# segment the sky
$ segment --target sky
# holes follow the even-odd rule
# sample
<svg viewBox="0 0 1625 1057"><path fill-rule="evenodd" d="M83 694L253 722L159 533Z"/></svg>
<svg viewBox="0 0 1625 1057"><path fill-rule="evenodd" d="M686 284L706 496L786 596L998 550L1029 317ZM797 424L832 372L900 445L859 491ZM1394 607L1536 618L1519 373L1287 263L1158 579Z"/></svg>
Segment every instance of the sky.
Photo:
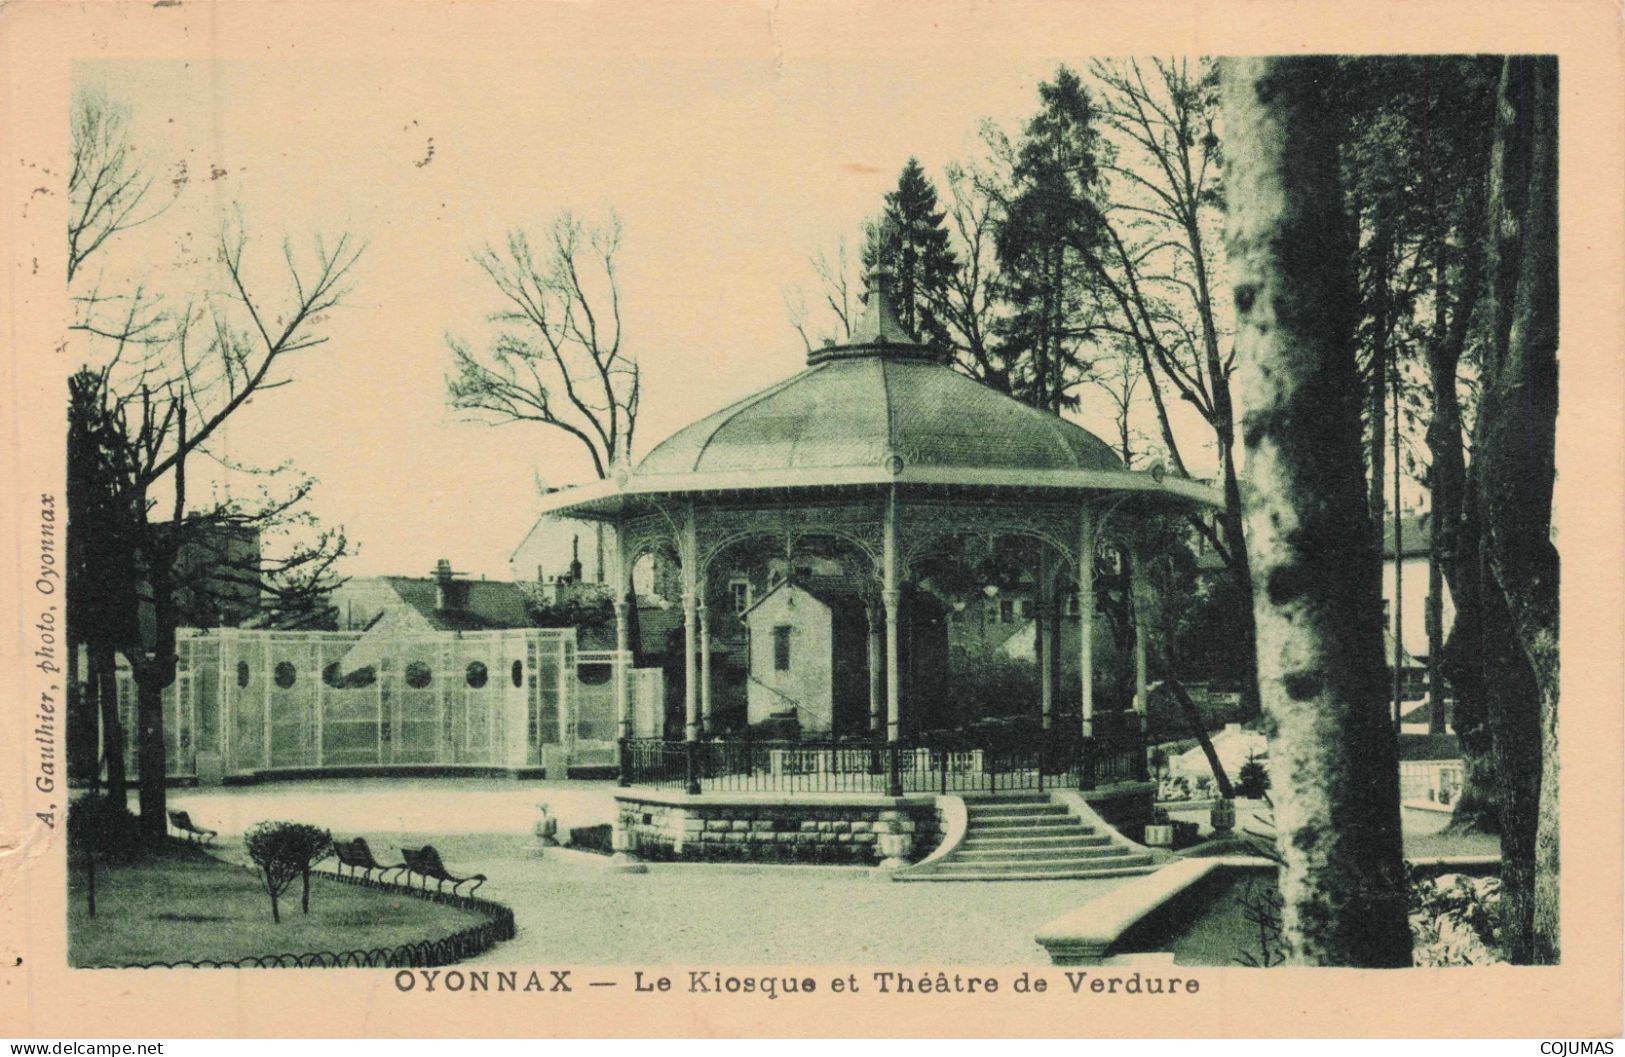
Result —
<svg viewBox="0 0 1625 1057"><path fill-rule="evenodd" d="M196 265L224 216L240 211L250 235L248 266L256 291L279 292L282 239L308 254L314 235L349 232L367 243L347 301L320 324L328 341L291 364L293 384L262 395L234 416L222 445L229 457L261 466L286 460L320 481L309 508L323 523L343 526L358 552L344 564L347 575L426 574L440 557L472 575L508 578L507 557L534 521L538 480L557 487L590 480L591 468L569 437L536 424L480 425L447 408L448 334L477 341L501 300L469 255L516 225L537 233L562 208L593 218L615 210L625 231L619 260L626 347L641 363L644 399L635 458L684 424L799 370L806 354L784 308L787 288L814 285L808 255L861 228L912 154L941 185L944 164L981 157L978 124L987 117L1014 131L1037 106L1037 86L1062 60L1081 68L1086 55L956 57L909 50L885 62L773 54L578 54L553 47L519 72L463 52L354 56L342 63L316 58L102 61L78 65L75 78L130 107L136 138L174 203L158 220L127 233L96 262L104 285L139 277L176 297L207 281ZM1110 412L1095 393L1080 421L1104 433Z"/></svg>

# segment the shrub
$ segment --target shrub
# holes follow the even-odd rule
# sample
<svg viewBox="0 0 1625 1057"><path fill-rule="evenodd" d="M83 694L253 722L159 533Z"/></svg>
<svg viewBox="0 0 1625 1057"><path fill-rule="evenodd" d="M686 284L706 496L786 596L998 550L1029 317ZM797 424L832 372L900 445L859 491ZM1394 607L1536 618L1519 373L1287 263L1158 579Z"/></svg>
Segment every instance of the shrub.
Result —
<svg viewBox="0 0 1625 1057"><path fill-rule="evenodd" d="M77 857L94 857L107 861L126 861L137 857L143 848L138 818L128 810L126 805L101 794L87 794L70 803L66 821L69 850Z"/></svg>
<svg viewBox="0 0 1625 1057"><path fill-rule="evenodd" d="M1170 824L1173 829L1173 845L1175 849L1190 847L1200 842L1200 830L1199 823L1189 820L1172 820Z"/></svg>
<svg viewBox="0 0 1625 1057"><path fill-rule="evenodd" d="M1267 769L1261 760L1250 756L1238 773L1236 791L1239 796L1251 799L1261 798L1270 787L1270 781Z"/></svg>
<svg viewBox="0 0 1625 1057"><path fill-rule="evenodd" d="M296 877L303 880L301 907L304 914L309 912L310 874L313 867L333 853L331 833L305 824L280 821L266 821L257 824L245 834L245 842L249 856L259 869L263 883L271 902L274 921L280 923L279 898Z"/></svg>
<svg viewBox="0 0 1625 1057"><path fill-rule="evenodd" d="M1475 878L1456 874L1430 878L1413 872L1409 876L1409 916L1414 942L1414 962L1420 966L1452 966L1488 964L1503 960L1500 954L1500 880L1494 877Z"/></svg>
<svg viewBox="0 0 1625 1057"><path fill-rule="evenodd" d="M571 828L569 832L569 843L571 847L583 850L607 855L612 853L612 824L604 824Z"/></svg>
<svg viewBox="0 0 1625 1057"><path fill-rule="evenodd" d="M1163 778L1159 783L1159 787L1156 795L1159 801L1187 801L1193 799L1190 781L1184 776L1179 776L1168 778Z"/></svg>

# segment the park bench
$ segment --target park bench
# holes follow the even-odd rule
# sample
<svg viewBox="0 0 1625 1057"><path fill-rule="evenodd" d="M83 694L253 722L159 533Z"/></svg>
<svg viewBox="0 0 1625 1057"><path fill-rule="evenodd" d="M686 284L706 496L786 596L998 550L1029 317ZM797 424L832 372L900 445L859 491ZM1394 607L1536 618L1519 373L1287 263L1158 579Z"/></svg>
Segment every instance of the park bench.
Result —
<svg viewBox="0 0 1625 1057"><path fill-rule="evenodd" d="M408 868L406 862L390 865L377 863L365 838L358 837L348 842L340 841L333 844L338 861L338 872L342 875L348 867L352 877L359 869L370 881L374 871L378 871L378 879L383 880L391 871L404 871Z"/></svg>
<svg viewBox="0 0 1625 1057"><path fill-rule="evenodd" d="M451 882L453 894L470 895L487 880L484 874L458 878L447 871L436 849L427 845L418 849L402 848L407 873L416 874L424 878L423 886L426 890L428 878L437 880L437 890L444 891L444 883ZM474 882L468 893L457 893L460 884Z"/></svg>
<svg viewBox="0 0 1625 1057"><path fill-rule="evenodd" d="M198 826L192 822L187 811L181 810L174 810L167 813L171 826L180 831L188 841L198 840L206 844L212 841L219 833L215 830Z"/></svg>

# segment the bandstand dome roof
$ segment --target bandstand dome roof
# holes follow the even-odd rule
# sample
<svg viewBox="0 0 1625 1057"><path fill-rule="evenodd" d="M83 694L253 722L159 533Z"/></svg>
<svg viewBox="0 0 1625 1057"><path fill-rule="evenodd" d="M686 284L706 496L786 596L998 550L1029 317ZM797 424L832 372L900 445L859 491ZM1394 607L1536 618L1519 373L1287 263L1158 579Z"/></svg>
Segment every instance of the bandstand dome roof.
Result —
<svg viewBox="0 0 1625 1057"><path fill-rule="evenodd" d="M632 476L746 471L767 474L789 471L877 468L895 454L906 467L1031 470L1122 470L1122 463L1108 445L1080 427L1034 409L978 383L933 358L921 347L845 347L814 352L808 369L682 429L652 450L638 465Z"/></svg>
<svg viewBox="0 0 1625 1057"><path fill-rule="evenodd" d="M610 515L638 497L668 493L901 484L995 488L1113 490L1164 493L1189 501L1216 502L1214 490L1198 482L1127 470L1109 444L1079 426L1028 406L956 371L942 354L916 341L897 318L884 283L876 283L848 343L812 350L804 370L682 428L612 479L554 493L543 500L544 513Z"/></svg>

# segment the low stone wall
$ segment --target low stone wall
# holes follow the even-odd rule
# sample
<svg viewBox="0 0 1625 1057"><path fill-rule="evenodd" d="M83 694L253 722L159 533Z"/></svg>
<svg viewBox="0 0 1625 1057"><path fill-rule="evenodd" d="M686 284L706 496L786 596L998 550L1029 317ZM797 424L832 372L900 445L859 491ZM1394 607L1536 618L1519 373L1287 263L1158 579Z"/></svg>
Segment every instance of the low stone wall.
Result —
<svg viewBox="0 0 1625 1057"><path fill-rule="evenodd" d="M1145 825L1152 821L1155 787L1154 783L1126 782L1087 791L1081 794L1100 816L1126 836L1135 841L1141 841Z"/></svg>
<svg viewBox="0 0 1625 1057"><path fill-rule="evenodd" d="M742 861L901 866L929 854L941 840L945 825L935 796L881 797L863 795L703 794L693 796L662 790L632 788L616 793L615 850L648 861Z"/></svg>

